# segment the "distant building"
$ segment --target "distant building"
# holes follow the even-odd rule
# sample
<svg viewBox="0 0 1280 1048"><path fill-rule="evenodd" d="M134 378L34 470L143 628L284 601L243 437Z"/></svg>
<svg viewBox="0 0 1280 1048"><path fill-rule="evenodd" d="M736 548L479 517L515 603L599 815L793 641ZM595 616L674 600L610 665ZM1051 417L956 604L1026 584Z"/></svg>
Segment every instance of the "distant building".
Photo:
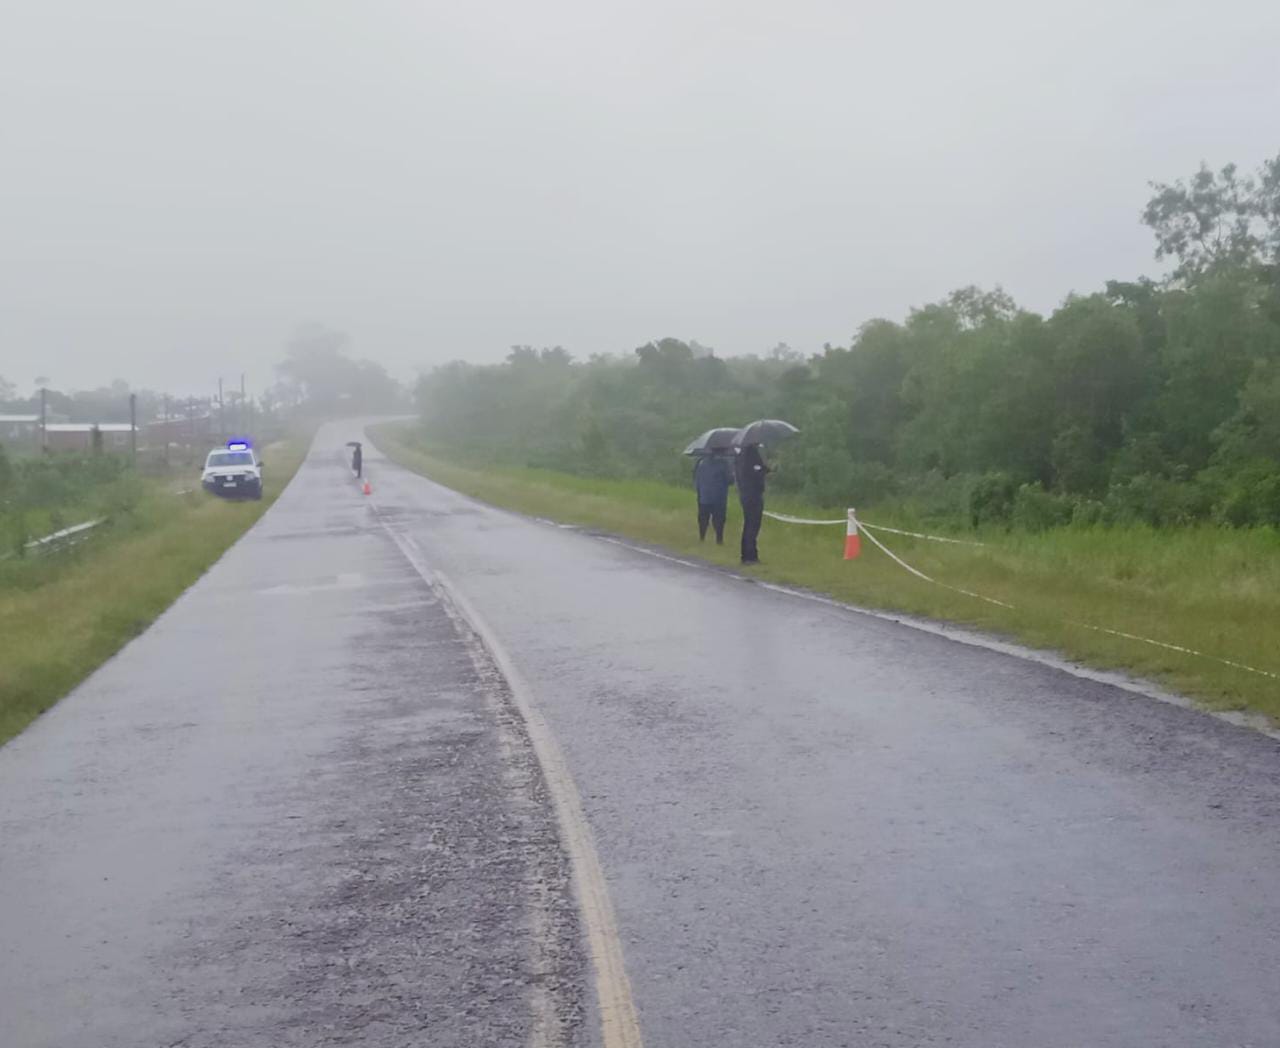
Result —
<svg viewBox="0 0 1280 1048"><path fill-rule="evenodd" d="M115 452L128 451L131 446L131 434L133 427L128 423L51 423L46 426L46 443L49 451L93 451L93 433L96 428L102 433L102 450Z"/></svg>
<svg viewBox="0 0 1280 1048"><path fill-rule="evenodd" d="M142 428L142 438L148 448L162 448L167 445L192 446L202 447L213 443L214 424L211 415L205 414L197 416L160 419L145 424Z"/></svg>
<svg viewBox="0 0 1280 1048"><path fill-rule="evenodd" d="M0 442L34 446L39 444L40 415L36 414L0 414Z"/></svg>

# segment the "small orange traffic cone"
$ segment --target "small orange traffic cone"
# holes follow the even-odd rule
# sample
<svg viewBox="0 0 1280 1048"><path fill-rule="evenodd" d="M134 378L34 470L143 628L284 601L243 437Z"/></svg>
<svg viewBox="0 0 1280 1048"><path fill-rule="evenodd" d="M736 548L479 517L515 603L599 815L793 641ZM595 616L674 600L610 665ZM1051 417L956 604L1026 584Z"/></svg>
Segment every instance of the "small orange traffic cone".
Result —
<svg viewBox="0 0 1280 1048"><path fill-rule="evenodd" d="M367 496L372 494L372 490L370 482L367 480L365 480L362 488L363 494Z"/></svg>
<svg viewBox="0 0 1280 1048"><path fill-rule="evenodd" d="M847 512L847 527L844 554L845 561L857 558L860 554L860 536L855 511L851 507Z"/></svg>

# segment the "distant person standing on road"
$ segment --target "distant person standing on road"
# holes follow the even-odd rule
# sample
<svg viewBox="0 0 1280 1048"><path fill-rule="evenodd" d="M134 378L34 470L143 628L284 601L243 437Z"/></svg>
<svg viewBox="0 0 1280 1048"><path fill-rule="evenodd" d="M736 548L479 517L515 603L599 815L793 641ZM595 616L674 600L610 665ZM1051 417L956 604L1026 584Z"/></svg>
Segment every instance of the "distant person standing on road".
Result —
<svg viewBox="0 0 1280 1048"><path fill-rule="evenodd" d="M765 478L769 470L762 457L759 444L752 444L739 448L734 468L743 517L741 545L741 564L754 564L759 562L757 542L764 511Z"/></svg>
<svg viewBox="0 0 1280 1048"><path fill-rule="evenodd" d="M709 523L714 525L717 546L722 545L727 513L728 490L734 481L732 468L725 455L709 454L698 458L694 466L693 479L697 502L698 524L700 540L704 542Z"/></svg>
<svg viewBox="0 0 1280 1048"><path fill-rule="evenodd" d="M355 443L352 453L351 460L351 466L355 476L358 479L362 477L362 462L363 458L362 451L362 445L359 443Z"/></svg>

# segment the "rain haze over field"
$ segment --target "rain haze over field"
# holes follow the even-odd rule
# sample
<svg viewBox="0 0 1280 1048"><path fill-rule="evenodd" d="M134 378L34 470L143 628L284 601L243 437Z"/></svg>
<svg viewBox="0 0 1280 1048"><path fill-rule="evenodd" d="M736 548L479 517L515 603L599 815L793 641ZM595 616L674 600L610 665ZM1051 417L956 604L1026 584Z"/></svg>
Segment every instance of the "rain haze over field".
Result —
<svg viewBox="0 0 1280 1048"><path fill-rule="evenodd" d="M1028 308L1050 310L1066 292L1157 270L1140 216L1149 180L1182 178L1204 160L1253 167L1274 150L1280 6L1270 2L880 4L800 2L466 4L128 0L6 4L0 43L0 373L26 393L38 375L65 389L123 379L147 388L207 388L215 375L246 371L261 386L295 326L317 321L351 334L353 351L380 360L399 377L453 357L498 360L512 343L561 344L577 355L622 351L663 334L695 339L724 353L760 352L783 340L806 352L846 338L868 317L901 313L964 284L1001 285Z"/></svg>

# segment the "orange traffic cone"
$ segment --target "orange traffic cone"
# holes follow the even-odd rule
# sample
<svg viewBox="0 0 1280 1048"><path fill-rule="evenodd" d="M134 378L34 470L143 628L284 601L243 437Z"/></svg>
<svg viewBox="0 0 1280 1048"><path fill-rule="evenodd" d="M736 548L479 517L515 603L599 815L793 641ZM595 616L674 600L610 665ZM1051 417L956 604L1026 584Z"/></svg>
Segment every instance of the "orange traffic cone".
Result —
<svg viewBox="0 0 1280 1048"><path fill-rule="evenodd" d="M363 494L367 496L372 494L372 490L371 485L369 481L365 480L362 488Z"/></svg>
<svg viewBox="0 0 1280 1048"><path fill-rule="evenodd" d="M845 561L857 558L860 554L860 537L855 510L850 508L847 514L847 527L844 554Z"/></svg>

